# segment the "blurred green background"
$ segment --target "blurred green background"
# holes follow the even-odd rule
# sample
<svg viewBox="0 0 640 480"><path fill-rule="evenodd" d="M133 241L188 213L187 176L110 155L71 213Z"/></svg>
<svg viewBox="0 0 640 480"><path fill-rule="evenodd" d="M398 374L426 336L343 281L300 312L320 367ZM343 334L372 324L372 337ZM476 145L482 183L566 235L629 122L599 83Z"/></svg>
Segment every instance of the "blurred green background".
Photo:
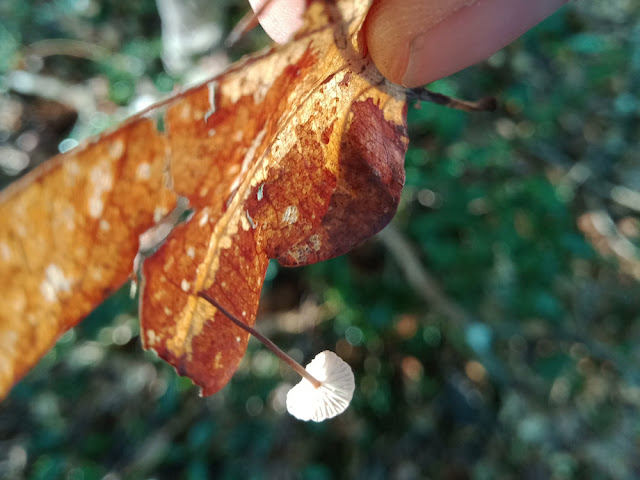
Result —
<svg viewBox="0 0 640 480"><path fill-rule="evenodd" d="M431 85L436 91L471 99L494 94L502 105L496 113L467 114L428 104L409 109L410 145L406 160L407 180L400 209L391 227L346 256L306 268L284 269L270 265L257 327L304 364L325 348L334 350L354 368L357 389L351 406L343 415L322 424L296 422L283 408L287 388L299 380L259 343L252 341L239 371L221 393L202 399L189 381L176 375L171 367L141 349L135 303L124 288L66 335L0 406L0 479L268 478L463 479L640 479L640 170L640 4L631 0L574 2L486 62ZM180 86L203 79L269 42L262 32L254 32L228 53L219 42L248 9L244 2L193 0L68 0L42 1L4 0L0 5L0 188L50 156L110 126Z"/></svg>

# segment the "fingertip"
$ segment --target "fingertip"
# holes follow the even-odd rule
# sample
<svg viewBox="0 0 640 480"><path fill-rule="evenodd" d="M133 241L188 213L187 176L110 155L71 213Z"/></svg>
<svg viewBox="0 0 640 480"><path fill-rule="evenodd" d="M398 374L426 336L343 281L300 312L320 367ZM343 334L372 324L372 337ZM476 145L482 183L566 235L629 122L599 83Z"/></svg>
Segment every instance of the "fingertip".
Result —
<svg viewBox="0 0 640 480"><path fill-rule="evenodd" d="M394 83L400 83L409 62L409 47L410 39L419 33L410 17L412 13L415 2L404 0L394 1L380 0L374 2L366 18L364 27L367 49L375 64L382 74Z"/></svg>
<svg viewBox="0 0 640 480"><path fill-rule="evenodd" d="M453 73L488 57L558 9L567 0L485 0L481 1L473 0L379 0L374 4L366 22L367 46L374 62L381 72L390 80L408 87L414 87L426 84Z"/></svg>
<svg viewBox="0 0 640 480"><path fill-rule="evenodd" d="M303 24L303 15L307 4L307 0L273 0L260 12L267 0L248 0L254 12L259 12L258 20L265 31L271 39L278 43L286 43Z"/></svg>

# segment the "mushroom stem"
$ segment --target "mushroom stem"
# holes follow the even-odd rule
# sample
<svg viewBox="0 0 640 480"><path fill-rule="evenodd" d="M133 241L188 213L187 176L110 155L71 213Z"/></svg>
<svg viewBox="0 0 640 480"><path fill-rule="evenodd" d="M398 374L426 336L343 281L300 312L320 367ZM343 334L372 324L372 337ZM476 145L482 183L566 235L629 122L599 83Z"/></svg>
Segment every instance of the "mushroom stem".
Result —
<svg viewBox="0 0 640 480"><path fill-rule="evenodd" d="M212 305L236 325L256 338L282 360L290 366L300 375L307 380L317 389L323 384L314 377L297 362L278 347L275 343L250 326L246 324L229 312L214 299L204 291L199 291L198 296L202 298Z"/></svg>

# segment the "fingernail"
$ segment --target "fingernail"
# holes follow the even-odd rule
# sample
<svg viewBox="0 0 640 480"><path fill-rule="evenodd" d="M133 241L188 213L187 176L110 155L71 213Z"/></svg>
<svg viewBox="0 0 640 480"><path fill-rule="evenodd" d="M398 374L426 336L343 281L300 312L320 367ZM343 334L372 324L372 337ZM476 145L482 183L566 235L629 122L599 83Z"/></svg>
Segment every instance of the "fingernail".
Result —
<svg viewBox="0 0 640 480"><path fill-rule="evenodd" d="M422 55L428 36L427 32L418 36L413 39L410 44L408 58L407 66L403 76L402 77L402 85L409 87L416 87L424 84L422 78L424 75L423 55Z"/></svg>

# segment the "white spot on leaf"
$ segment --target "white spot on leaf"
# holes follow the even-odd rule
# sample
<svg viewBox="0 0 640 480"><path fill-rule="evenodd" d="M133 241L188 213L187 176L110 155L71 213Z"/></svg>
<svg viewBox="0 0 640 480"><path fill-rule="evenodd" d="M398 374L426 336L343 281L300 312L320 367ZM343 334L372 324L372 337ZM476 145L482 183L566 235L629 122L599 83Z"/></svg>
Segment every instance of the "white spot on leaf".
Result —
<svg viewBox="0 0 640 480"><path fill-rule="evenodd" d="M220 241L219 243L219 247L222 249L227 249L231 247L232 245L232 241L230 237L229 236L224 236Z"/></svg>
<svg viewBox="0 0 640 480"><path fill-rule="evenodd" d="M98 269L94 269L92 270L91 271L91 278L92 278L97 281L101 281L103 277L102 270Z"/></svg>
<svg viewBox="0 0 640 480"><path fill-rule="evenodd" d="M181 282L181 289L185 292L189 292L190 290L190 283L185 279L184 278Z"/></svg>
<svg viewBox="0 0 640 480"><path fill-rule="evenodd" d="M287 207L283 215L282 220L284 223L293 224L297 222L298 218L298 211L297 206L293 205Z"/></svg>
<svg viewBox="0 0 640 480"><path fill-rule="evenodd" d="M154 211L153 212L153 220L156 224L157 223L164 217L164 212L161 210L164 210L160 207L156 207Z"/></svg>
<svg viewBox="0 0 640 480"><path fill-rule="evenodd" d="M94 196L89 199L89 207L88 205L90 217L97 218L102 214L103 208L103 203L101 199Z"/></svg>
<svg viewBox="0 0 640 480"><path fill-rule="evenodd" d="M173 266L175 263L175 259L173 256L169 256L165 262L163 266L163 270L164 272L168 272Z"/></svg>
<svg viewBox="0 0 640 480"><path fill-rule="evenodd" d="M10 260L12 255L10 254L12 253L10 248L6 243L2 242L1 244L0 242L0 253L5 260Z"/></svg>
<svg viewBox="0 0 640 480"><path fill-rule="evenodd" d="M63 168L65 173L64 178L66 186L71 187L75 186L77 177L81 174L81 170L80 166L76 160L67 159L63 164Z"/></svg>
<svg viewBox="0 0 640 480"><path fill-rule="evenodd" d="M62 224L68 229L66 230L73 231L75 228L75 210L73 206L69 206L62 209L59 214L59 219Z"/></svg>
<svg viewBox="0 0 640 480"><path fill-rule="evenodd" d="M50 302L57 302L59 292L70 292L70 282L65 276L63 271L56 264L51 264L46 267L45 276L40 286L41 293L45 299Z"/></svg>
<svg viewBox="0 0 640 480"><path fill-rule="evenodd" d="M318 234L314 234L309 237L309 244L312 249L316 252L320 250L321 244L320 236Z"/></svg>
<svg viewBox="0 0 640 480"><path fill-rule="evenodd" d="M191 104L187 102L185 102L181 104L180 117L181 119L186 120L190 119L191 115Z"/></svg>
<svg viewBox="0 0 640 480"><path fill-rule="evenodd" d="M124 152L124 144L122 140L118 139L117 140L113 140L109 148L109 154L115 159L119 159L122 155Z"/></svg>
<svg viewBox="0 0 640 480"><path fill-rule="evenodd" d="M102 214L104 206L102 196L105 193L111 191L113 184L113 175L110 163L102 162L94 167L90 173L90 184L89 188L90 196L88 200L88 207L89 215L94 218L99 218Z"/></svg>
<svg viewBox="0 0 640 480"><path fill-rule="evenodd" d="M151 167L149 163L145 162L139 164L136 170L136 178L139 180L147 180L150 178L151 174Z"/></svg>
<svg viewBox="0 0 640 480"><path fill-rule="evenodd" d="M146 335L147 333L147 343L146 341L147 346L153 347L159 338L156 335L155 331L153 330L147 330Z"/></svg>
<svg viewBox="0 0 640 480"><path fill-rule="evenodd" d="M207 223L209 219L208 207L202 210L201 216L199 222L199 226L202 227L204 227Z"/></svg>

